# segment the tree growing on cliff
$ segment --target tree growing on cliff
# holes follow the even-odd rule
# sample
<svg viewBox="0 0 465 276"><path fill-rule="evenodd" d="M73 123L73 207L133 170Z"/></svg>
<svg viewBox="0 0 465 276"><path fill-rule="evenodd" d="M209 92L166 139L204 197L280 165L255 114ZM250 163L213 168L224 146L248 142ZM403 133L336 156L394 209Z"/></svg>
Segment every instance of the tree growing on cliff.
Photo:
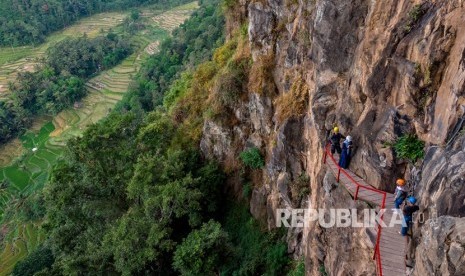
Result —
<svg viewBox="0 0 465 276"><path fill-rule="evenodd" d="M221 264L226 262L231 252L231 248L227 234L218 222L211 220L208 222L203 224L201 228L190 233L177 248L174 257L173 267L183 275L217 275L217 271Z"/></svg>
<svg viewBox="0 0 465 276"><path fill-rule="evenodd" d="M52 253L51 249L43 245L41 245L31 253L23 260L17 263L14 268L12 274L14 276L26 276L33 275L38 272L51 267L54 261L53 253Z"/></svg>
<svg viewBox="0 0 465 276"><path fill-rule="evenodd" d="M261 168L265 165L264 160L261 154L259 149L255 147L254 147L244 151L240 154L240 157L242 161L246 166L251 168L253 169L257 169Z"/></svg>
<svg viewBox="0 0 465 276"><path fill-rule="evenodd" d="M416 162L419 159L423 158L424 154L424 147L425 145L423 141L419 140L417 136L412 134L408 134L403 136L396 140L393 146L398 158L406 159L412 162Z"/></svg>

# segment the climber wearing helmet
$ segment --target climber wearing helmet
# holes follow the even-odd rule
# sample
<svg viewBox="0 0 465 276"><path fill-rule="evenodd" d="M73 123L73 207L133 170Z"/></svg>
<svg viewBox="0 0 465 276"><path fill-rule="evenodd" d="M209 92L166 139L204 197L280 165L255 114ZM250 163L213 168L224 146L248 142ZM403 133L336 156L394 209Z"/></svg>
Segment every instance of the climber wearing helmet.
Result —
<svg viewBox="0 0 465 276"><path fill-rule="evenodd" d="M397 179L396 184L397 186L394 193L395 197L394 202L396 210L397 209L399 209L401 204L402 204L407 196L407 194L405 186L405 181L402 179Z"/></svg>
<svg viewBox="0 0 465 276"><path fill-rule="evenodd" d="M331 154L333 154L336 152L339 154L341 154L341 150L340 141L345 138L341 133L340 135L339 129L338 127L334 127L332 135L330 136L331 150Z"/></svg>
<svg viewBox="0 0 465 276"><path fill-rule="evenodd" d="M402 236L406 236L408 231L411 226L413 213L419 210L419 206L415 205L417 201L415 197L411 196L406 200L407 203L403 210L404 223L402 226L401 232L399 232Z"/></svg>
<svg viewBox="0 0 465 276"><path fill-rule="evenodd" d="M342 149L339 162L339 166L342 168L347 169L349 165L351 155L352 147L352 137L348 135L342 145Z"/></svg>

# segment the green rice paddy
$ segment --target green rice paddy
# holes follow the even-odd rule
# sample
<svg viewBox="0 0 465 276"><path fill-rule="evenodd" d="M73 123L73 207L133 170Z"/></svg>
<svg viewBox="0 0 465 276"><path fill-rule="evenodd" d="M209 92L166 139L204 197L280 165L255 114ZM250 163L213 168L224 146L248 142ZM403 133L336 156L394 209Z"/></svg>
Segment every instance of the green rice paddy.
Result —
<svg viewBox="0 0 465 276"><path fill-rule="evenodd" d="M21 201L42 188L46 184L52 167L59 161L63 154L65 144L68 139L79 136L89 125L97 122L107 115L128 89L130 83L145 59L156 52L160 41L168 37L172 29L181 24L197 6L196 1L162 13L158 11L147 8L142 11L142 16L146 21L148 27L132 37L132 43L136 46L137 50L116 67L103 72L86 83L88 94L80 103L59 113L53 118L38 118L34 127L19 139L13 141L0 149L0 276L9 275L17 261L21 260L43 240L44 236L40 229L40 222L24 223L11 218L5 219L5 211L8 206L20 206ZM96 36L110 29L118 30L117 25L129 14L121 13L103 13L82 20L70 27L49 37L46 43L38 47L0 48L0 99L8 96L7 82L15 79L16 74L22 70L32 70L35 60L43 54L49 46L69 36L74 36L86 33L89 37Z"/></svg>
<svg viewBox="0 0 465 276"><path fill-rule="evenodd" d="M68 37L73 37L80 36L85 34L89 37L95 37L115 27L122 22L127 15L123 13L116 13L104 13L96 15L80 20L75 24L59 32L57 32L49 36L44 44L39 45L36 47L31 46L15 47L4 47L0 48L0 99L5 98L8 93L8 82L13 81L19 72L34 70L34 66L38 58L42 57L48 48L52 45Z"/></svg>

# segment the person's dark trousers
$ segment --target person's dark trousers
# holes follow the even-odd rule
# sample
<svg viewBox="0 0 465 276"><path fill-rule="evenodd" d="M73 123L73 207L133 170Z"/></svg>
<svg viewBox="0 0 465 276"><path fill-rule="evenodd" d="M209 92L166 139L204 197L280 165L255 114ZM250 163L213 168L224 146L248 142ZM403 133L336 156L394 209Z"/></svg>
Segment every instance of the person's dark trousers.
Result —
<svg viewBox="0 0 465 276"><path fill-rule="evenodd" d="M408 230L412 222L412 216L404 216L404 219L405 225L402 226L401 233L402 236L406 236L408 232Z"/></svg>
<svg viewBox="0 0 465 276"><path fill-rule="evenodd" d="M334 154L336 152L339 154L341 154L341 146L338 144L331 144L331 154Z"/></svg>
<svg viewBox="0 0 465 276"><path fill-rule="evenodd" d="M399 209L401 204L402 204L405 199L405 198L400 197L396 199L395 202L395 208L398 209Z"/></svg>

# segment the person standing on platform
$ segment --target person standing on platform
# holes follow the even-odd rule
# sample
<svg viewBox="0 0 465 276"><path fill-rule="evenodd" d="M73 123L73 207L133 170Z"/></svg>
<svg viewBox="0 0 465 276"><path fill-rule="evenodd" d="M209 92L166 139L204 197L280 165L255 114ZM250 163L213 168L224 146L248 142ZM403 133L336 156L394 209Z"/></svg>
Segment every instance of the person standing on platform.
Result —
<svg viewBox="0 0 465 276"><path fill-rule="evenodd" d="M338 127L334 127L332 135L330 136L331 150L331 154L333 154L333 155L337 152L340 156L341 152L341 140L346 138L341 134L340 135L339 129Z"/></svg>
<svg viewBox="0 0 465 276"><path fill-rule="evenodd" d="M348 135L342 145L342 148L339 162L339 166L344 169L347 169L349 165L351 156L352 148L352 137Z"/></svg>
<svg viewBox="0 0 465 276"><path fill-rule="evenodd" d="M399 209L401 204L404 202L407 196L407 192L405 188L405 180L401 179L397 179L396 184L397 186L394 193L395 195L394 203L396 209Z"/></svg>

